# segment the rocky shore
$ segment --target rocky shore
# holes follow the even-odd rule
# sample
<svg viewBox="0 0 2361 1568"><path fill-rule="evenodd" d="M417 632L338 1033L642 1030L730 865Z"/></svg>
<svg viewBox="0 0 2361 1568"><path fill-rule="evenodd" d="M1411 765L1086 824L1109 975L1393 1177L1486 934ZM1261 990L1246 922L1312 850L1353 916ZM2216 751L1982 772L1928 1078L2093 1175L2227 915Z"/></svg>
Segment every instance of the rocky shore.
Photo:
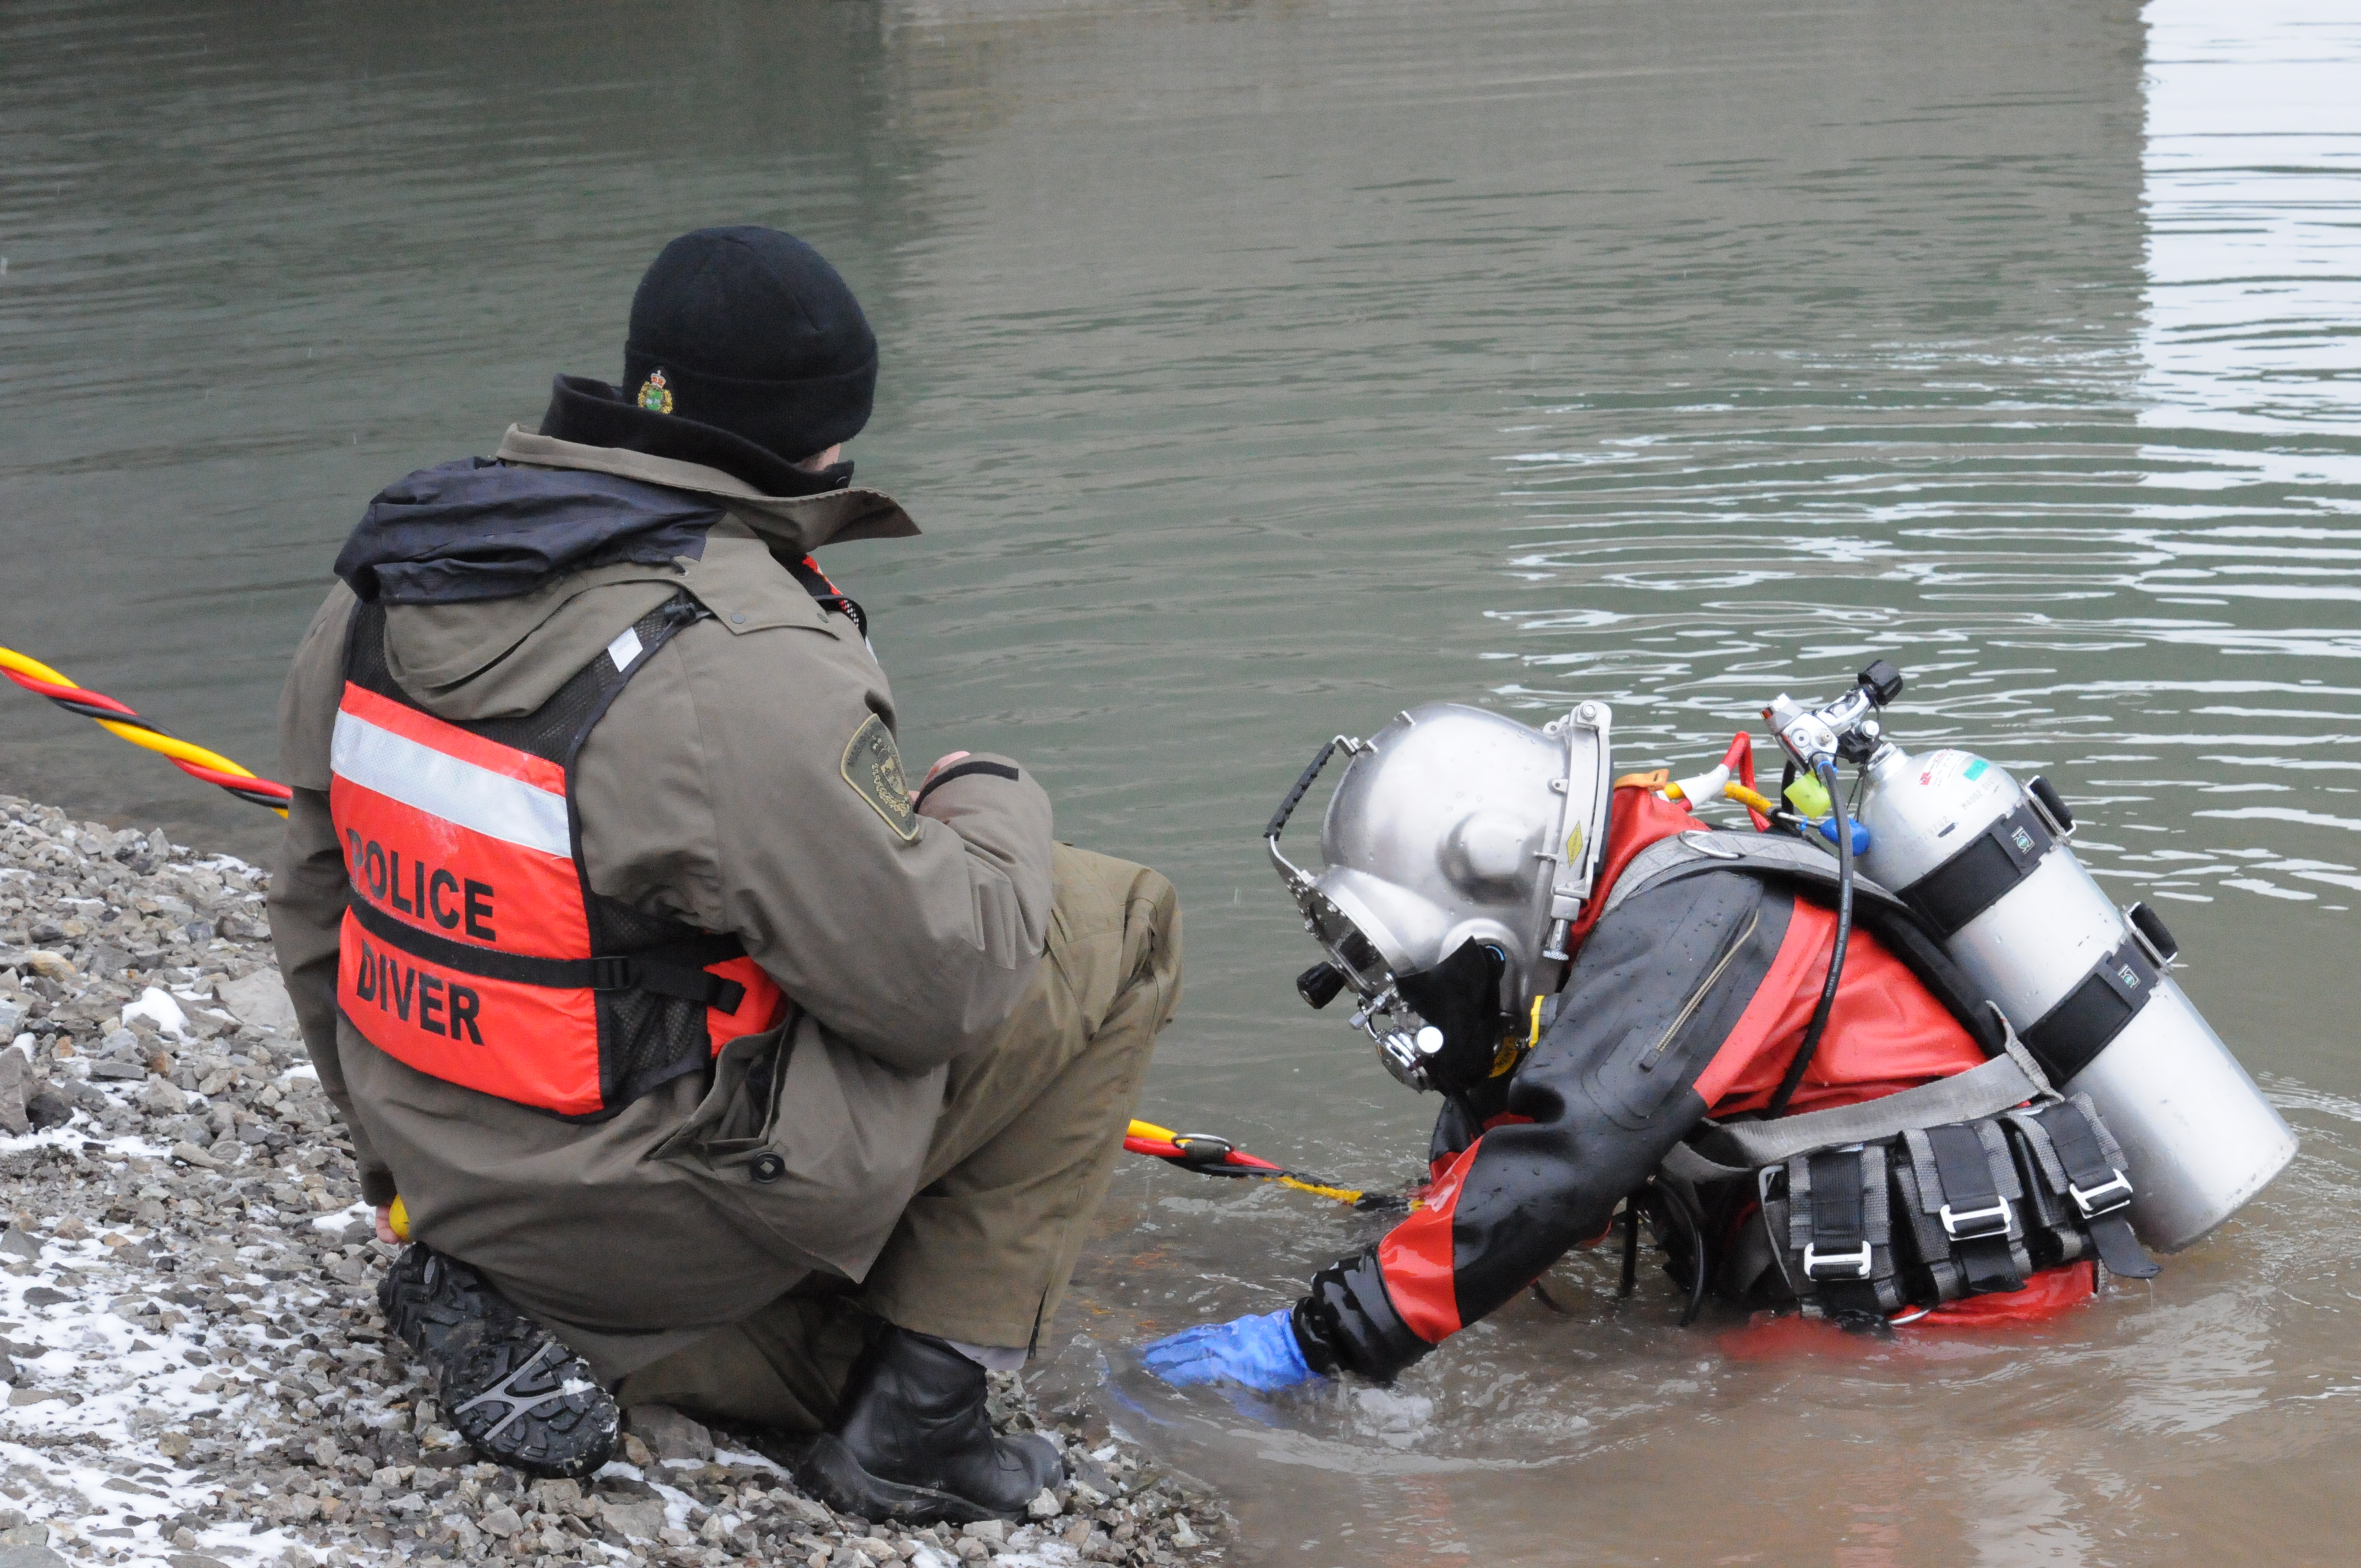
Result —
<svg viewBox="0 0 2361 1568"><path fill-rule="evenodd" d="M1005 1426L1049 1431L1066 1446L1071 1484L1038 1497L1021 1523L904 1530L836 1514L799 1493L752 1433L712 1431L660 1407L629 1412L620 1457L586 1482L537 1482L478 1458L447 1426L423 1375L386 1331L373 1291L391 1251L374 1241L340 1129L308 1063L269 951L260 869L0 795L0 1568L150 1563L190 1568L449 1563L541 1568L718 1568L736 1563L863 1568L893 1563L1191 1564L1226 1557L1230 1525L1215 1502L1082 1412L1038 1413L1015 1379L1001 1380L994 1409Z"/></svg>

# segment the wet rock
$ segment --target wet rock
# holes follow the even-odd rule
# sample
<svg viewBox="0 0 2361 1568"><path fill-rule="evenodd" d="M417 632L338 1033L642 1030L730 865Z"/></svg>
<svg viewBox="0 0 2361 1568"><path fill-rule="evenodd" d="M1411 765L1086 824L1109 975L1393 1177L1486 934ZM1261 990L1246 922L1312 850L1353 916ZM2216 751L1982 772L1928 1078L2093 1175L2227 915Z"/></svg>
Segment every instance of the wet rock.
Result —
<svg viewBox="0 0 2361 1568"><path fill-rule="evenodd" d="M12 1388L7 1401L11 1409L60 1401L69 1405L78 1405L83 1402L83 1397L78 1393L58 1389L18 1387Z"/></svg>
<svg viewBox="0 0 2361 1568"><path fill-rule="evenodd" d="M298 1027L292 1003L276 970L258 970L241 979L221 985L215 992L224 1007L244 1025L291 1034Z"/></svg>
<svg viewBox="0 0 2361 1568"><path fill-rule="evenodd" d="M28 1541L0 1544L0 1568L68 1568L67 1561L45 1546Z"/></svg>
<svg viewBox="0 0 2361 1568"><path fill-rule="evenodd" d="M657 1461L711 1461L716 1450L709 1430L671 1407L653 1404L633 1407L624 1414L624 1431L640 1440Z"/></svg>
<svg viewBox="0 0 2361 1568"><path fill-rule="evenodd" d="M31 1066L25 1054L9 1046L0 1046L0 1133L18 1137L30 1130L29 1112L27 1101L27 1080ZM0 1038L5 1038L5 1030L0 1030Z"/></svg>
<svg viewBox="0 0 2361 1568"><path fill-rule="evenodd" d="M599 1497L596 1504L598 1518L608 1528L627 1538L653 1541L667 1522L665 1505L660 1497Z"/></svg>

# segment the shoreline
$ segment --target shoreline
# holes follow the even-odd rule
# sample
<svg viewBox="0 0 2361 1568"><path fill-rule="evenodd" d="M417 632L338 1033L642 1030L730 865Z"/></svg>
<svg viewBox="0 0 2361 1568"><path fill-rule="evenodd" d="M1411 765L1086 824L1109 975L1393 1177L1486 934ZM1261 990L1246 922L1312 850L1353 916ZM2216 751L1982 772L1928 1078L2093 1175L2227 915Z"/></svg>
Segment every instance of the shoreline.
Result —
<svg viewBox="0 0 2361 1568"><path fill-rule="evenodd" d="M720 1568L734 1563L846 1568L997 1560L1013 1567L1099 1562L1165 1568L1226 1558L1235 1526L1199 1484L1168 1472L1102 1422L1042 1418L1018 1379L995 1377L995 1420L1050 1433L1066 1449L1071 1478L1016 1524L906 1530L839 1516L807 1497L741 1434L712 1431L660 1407L630 1413L619 1459L585 1481L538 1482L479 1459L445 1426L423 1372L387 1332L373 1292L395 1250L376 1243L334 1113L309 1063L269 944L262 869L0 794L0 1568L141 1563L177 1568L339 1568L436 1561L508 1568Z"/></svg>

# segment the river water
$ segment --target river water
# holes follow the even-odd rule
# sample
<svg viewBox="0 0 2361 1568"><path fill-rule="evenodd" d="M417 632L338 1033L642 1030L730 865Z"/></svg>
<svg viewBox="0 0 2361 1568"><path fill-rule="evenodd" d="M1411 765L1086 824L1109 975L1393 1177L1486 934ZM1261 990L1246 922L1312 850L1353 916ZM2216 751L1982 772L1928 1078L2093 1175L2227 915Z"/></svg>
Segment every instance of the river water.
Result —
<svg viewBox="0 0 2361 1568"><path fill-rule="evenodd" d="M2128 1563L2348 1561L2347 1484L2361 1428L2361 1074L2348 1021L2361 876L2361 17L2329 0L1984 0L1358 3L344 5L25 4L0 9L0 639L269 773L276 681L343 534L376 488L536 417L552 372L619 374L619 324L639 268L669 235L705 222L768 221L813 238L855 282L884 344L879 412L852 455L928 526L924 541L841 547L829 563L870 608L916 755L983 745L1023 755L1052 787L1063 837L1162 866L1188 901L1190 988L1145 1110L1356 1183L1398 1186L1418 1172L1430 1113L1289 984L1312 955L1260 856L1258 825L1321 739L1447 696L1540 718L1579 696L1611 700L1625 764L1698 762L1776 692L1832 692L1876 654L1911 672L1892 732L2049 773L2087 822L2078 845L2113 889L2163 908L2190 953L2183 981L2304 1135L2298 1164L2238 1221L2143 1285L2037 1333L1911 1339L1858 1354L1747 1355L1726 1323L1679 1332L1660 1280L1616 1305L1600 1259L1565 1264L1552 1287L1570 1314L1513 1304L1386 1389L1269 1402L1173 1394L1142 1382L1125 1347L1191 1321L1279 1305L1370 1227L1310 1198L1127 1168L1067 1313L1048 1381L1224 1488L1263 1562ZM263 856L270 822L28 698L0 706L0 787Z"/></svg>

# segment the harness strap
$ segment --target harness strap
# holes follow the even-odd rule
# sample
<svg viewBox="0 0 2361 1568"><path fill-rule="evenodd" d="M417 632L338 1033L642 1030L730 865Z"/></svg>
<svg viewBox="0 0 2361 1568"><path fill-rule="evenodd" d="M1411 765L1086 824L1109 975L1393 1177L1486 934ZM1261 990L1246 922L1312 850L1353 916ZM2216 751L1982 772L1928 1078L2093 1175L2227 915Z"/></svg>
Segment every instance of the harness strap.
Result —
<svg viewBox="0 0 2361 1568"><path fill-rule="evenodd" d="M1740 870L1763 874L1786 874L1833 886L1839 874L1833 853L1782 834L1741 832L1701 828L1679 832L1651 844L1632 859L1616 879L1600 914L1610 914L1626 900L1656 884L1681 877L1722 870ZM1905 912L1909 906L1888 889L1856 873L1856 895Z"/></svg>
<svg viewBox="0 0 2361 1568"><path fill-rule="evenodd" d="M1713 1164L1711 1174L1691 1175L1697 1180L1740 1176L1815 1148L1850 1143L1884 1140L1907 1131L1981 1119L2049 1095L2049 1084L2038 1067L2011 1036L2003 1054L1966 1071L1859 1104L1762 1121L1704 1124L1704 1131L1689 1139L1698 1161Z"/></svg>
<svg viewBox="0 0 2361 1568"><path fill-rule="evenodd" d="M364 900L354 900L348 907L360 927L390 947L437 966L489 979L555 989L636 990L697 1003L725 1014L734 1014L746 997L743 984L708 973L703 966L744 956L743 945L732 936L704 935L629 953L575 959L548 959L476 948L404 925Z"/></svg>
<svg viewBox="0 0 2361 1568"><path fill-rule="evenodd" d="M1660 1162L1657 1172L1659 1178L1670 1178L1693 1189L1717 1182L1751 1177L1759 1167L1724 1164L1708 1158L1687 1142L1675 1143Z"/></svg>

